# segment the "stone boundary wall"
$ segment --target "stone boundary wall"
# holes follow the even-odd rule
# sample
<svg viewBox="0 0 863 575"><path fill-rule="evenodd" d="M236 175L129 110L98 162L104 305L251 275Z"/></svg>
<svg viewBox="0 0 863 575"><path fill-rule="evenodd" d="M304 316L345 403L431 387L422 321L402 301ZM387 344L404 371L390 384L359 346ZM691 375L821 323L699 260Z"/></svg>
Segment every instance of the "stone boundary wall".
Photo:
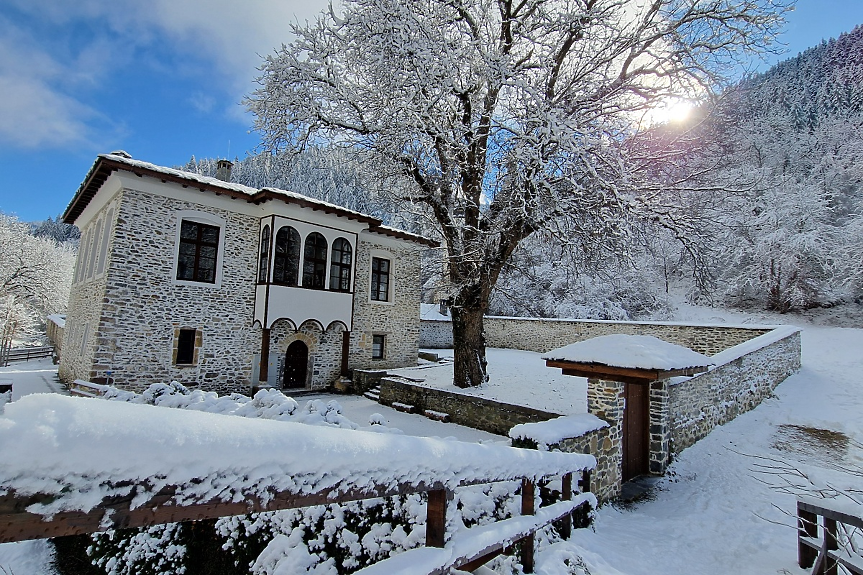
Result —
<svg viewBox="0 0 863 575"><path fill-rule="evenodd" d="M670 453L676 454L706 436L711 430L732 420L739 415L755 408L766 398L770 396L777 385L800 369L801 347L801 335L799 329L788 326L783 326L755 339L715 355L711 358L716 365L709 371L693 377L670 381L668 387L668 409L670 420Z"/></svg>
<svg viewBox="0 0 863 575"><path fill-rule="evenodd" d="M578 453L594 455L597 461L597 465L591 477L591 490L601 504L613 499L620 494L620 473L622 452L619 439L613 439L615 430L610 427L605 427L600 429L594 430L577 437L564 439L560 442L544 446L548 451L560 451L570 453ZM513 447L538 449L537 443L528 439L521 438L512 440Z"/></svg>
<svg viewBox="0 0 863 575"><path fill-rule="evenodd" d="M517 405L504 403L454 391L448 391L424 387L402 378L385 377L380 380L380 403L391 407L394 402L415 406L415 412L422 413L425 409L449 414L451 422L496 434L506 436L511 428L517 424L539 422L559 417L559 415Z"/></svg>
<svg viewBox="0 0 863 575"><path fill-rule="evenodd" d="M484 325L487 347L518 349L541 353L576 342L610 334L652 335L665 341L687 347L705 355L711 356L739 344L769 332L773 328L769 326L735 326L704 324L685 324L673 322L626 322L594 320L523 318L490 316L485 318ZM436 320L421 320L420 347L435 348L452 347L451 322Z"/></svg>
<svg viewBox="0 0 863 575"><path fill-rule="evenodd" d="M452 325L452 321L434 320L425 320L420 319L419 348L445 349L453 347Z"/></svg>
<svg viewBox="0 0 863 575"><path fill-rule="evenodd" d="M670 324L528 320L512 320L508 318L491 318L503 320L496 326L506 326L512 336L507 340L488 341L490 346L509 347L516 341L528 342L539 335L529 331L538 329L559 338L583 335L582 339L613 333L649 334L687 346L697 345L702 353L709 354L714 364L709 371L692 377L683 377L653 382L650 389L650 472L661 475L673 457L705 436L713 429L754 408L771 395L776 386L800 368L801 346L800 329L790 326L729 327ZM452 422L504 435L515 425L549 420L559 415L474 397L460 392L428 388L400 379L383 377L381 381L381 403L399 402L450 414ZM623 403L619 400L615 406L604 406L601 416L610 426L548 445L547 449L593 454L598 460L593 491L602 502L618 496L621 486L622 442L621 433ZM588 404L597 392L596 385L615 385L621 388L615 397L622 398L622 384L597 380L588 389ZM524 439L513 442L517 447L537 447Z"/></svg>

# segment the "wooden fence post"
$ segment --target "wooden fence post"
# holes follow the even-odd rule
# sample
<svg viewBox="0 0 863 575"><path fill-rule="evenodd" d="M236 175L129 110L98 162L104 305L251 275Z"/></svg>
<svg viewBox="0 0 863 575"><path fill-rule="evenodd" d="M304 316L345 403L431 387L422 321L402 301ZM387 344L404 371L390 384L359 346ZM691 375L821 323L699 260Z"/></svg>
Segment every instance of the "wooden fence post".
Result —
<svg viewBox="0 0 863 575"><path fill-rule="evenodd" d="M522 515L535 515L535 486L534 482L524 477L522 481L521 491ZM533 532L529 535L521 540L522 563L525 573L534 573L534 543L535 535Z"/></svg>
<svg viewBox="0 0 863 575"><path fill-rule="evenodd" d="M444 547L445 543L446 523L447 493L447 489L428 490L426 530L426 547Z"/></svg>
<svg viewBox="0 0 863 575"><path fill-rule="evenodd" d="M572 501L572 472L563 475L562 480L562 500L567 501ZM569 539L571 535L572 523L572 514L567 514L560 522L560 534L563 539Z"/></svg>
<svg viewBox="0 0 863 575"><path fill-rule="evenodd" d="M798 565L802 568L806 569L811 567L814 563L817 557L817 551L803 543L802 539L808 537L816 540L818 534L817 517L815 513L805 511L801 508L801 504L798 500L797 506L798 524Z"/></svg>
<svg viewBox="0 0 863 575"><path fill-rule="evenodd" d="M826 549L832 551L838 549L837 532L837 521L834 519L830 519L824 516L824 529L825 545ZM824 553L825 559L825 575L838 575L838 567L837 562Z"/></svg>
<svg viewBox="0 0 863 575"><path fill-rule="evenodd" d="M591 492L591 472L588 468L582 471L582 477L579 483L580 492L582 493Z"/></svg>

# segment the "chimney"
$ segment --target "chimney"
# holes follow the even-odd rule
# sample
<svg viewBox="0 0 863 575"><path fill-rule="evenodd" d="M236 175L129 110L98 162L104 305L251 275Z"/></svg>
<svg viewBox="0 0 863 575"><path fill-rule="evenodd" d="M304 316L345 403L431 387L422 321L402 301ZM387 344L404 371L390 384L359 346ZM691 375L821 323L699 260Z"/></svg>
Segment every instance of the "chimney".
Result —
<svg viewBox="0 0 863 575"><path fill-rule="evenodd" d="M222 159L217 161L216 175L214 176L218 179L226 182L230 182L231 180L232 162L226 159Z"/></svg>
<svg viewBox="0 0 863 575"><path fill-rule="evenodd" d="M448 315L449 299L445 298L441 298L439 302L439 313L442 315Z"/></svg>

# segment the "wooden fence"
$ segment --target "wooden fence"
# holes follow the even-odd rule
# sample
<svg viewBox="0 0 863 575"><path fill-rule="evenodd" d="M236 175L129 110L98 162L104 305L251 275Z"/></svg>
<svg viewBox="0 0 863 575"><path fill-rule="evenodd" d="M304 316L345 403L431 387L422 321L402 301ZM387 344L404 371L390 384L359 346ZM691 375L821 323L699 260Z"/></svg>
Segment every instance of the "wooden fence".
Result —
<svg viewBox="0 0 863 575"><path fill-rule="evenodd" d="M51 346L44 346L42 347L14 348L7 349L0 359L0 365L6 366L13 361L29 361L27 360L53 356L54 348Z"/></svg>
<svg viewBox="0 0 863 575"><path fill-rule="evenodd" d="M270 485L263 479L248 487L237 486L237 492L227 501L216 498L202 500L196 489L197 482L203 482L204 478L193 479L189 484L167 486L150 495L147 479L125 479L122 475L110 480L110 492L123 494L108 496L87 511L61 511L49 516L29 511L45 504L55 504L64 497L61 491L32 494L18 493L11 487L0 485L0 543L62 536L88 534L101 531L207 519L393 496L427 493L426 547L410 550L361 570L364 575L387 574L444 574L455 568L474 570L519 543L525 573L534 572L534 534L555 521L562 536L569 538L574 518L587 517L595 499L590 492L590 475L594 465L579 460L547 467L547 472L525 476L528 472L499 466L465 478L434 472L424 478L398 477L378 483L354 483L351 473L343 479L309 491L297 485L286 492L276 477ZM510 481L521 478L521 515L487 525L460 530L448 535L446 529L447 503L452 500L454 488ZM545 483L559 480L560 487L555 503L535 510L535 480ZM97 396L104 392L104 386L78 385L76 393ZM573 497L573 473L580 473L579 494ZM82 436L78 440L88 442L99 438ZM145 503L140 505L141 493L149 493Z"/></svg>
<svg viewBox="0 0 863 575"><path fill-rule="evenodd" d="M810 498L800 498L797 503L798 525L798 565L805 569L812 567L811 575L838 575L840 566L853 575L863 575L863 556L851 553L846 549L840 549L839 540L839 526L843 525L845 529L863 529L863 509L850 512L830 500ZM819 517L823 518L819 530Z"/></svg>

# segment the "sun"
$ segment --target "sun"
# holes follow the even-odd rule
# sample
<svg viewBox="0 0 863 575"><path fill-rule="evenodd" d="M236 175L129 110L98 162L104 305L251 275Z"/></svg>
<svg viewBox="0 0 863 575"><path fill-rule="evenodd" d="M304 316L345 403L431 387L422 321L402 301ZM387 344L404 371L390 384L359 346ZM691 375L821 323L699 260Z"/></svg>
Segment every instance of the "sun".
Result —
<svg viewBox="0 0 863 575"><path fill-rule="evenodd" d="M686 121L691 114L695 104L690 100L682 98L671 98L666 100L659 106L646 113L645 120L647 125L655 125L671 123L680 123Z"/></svg>

